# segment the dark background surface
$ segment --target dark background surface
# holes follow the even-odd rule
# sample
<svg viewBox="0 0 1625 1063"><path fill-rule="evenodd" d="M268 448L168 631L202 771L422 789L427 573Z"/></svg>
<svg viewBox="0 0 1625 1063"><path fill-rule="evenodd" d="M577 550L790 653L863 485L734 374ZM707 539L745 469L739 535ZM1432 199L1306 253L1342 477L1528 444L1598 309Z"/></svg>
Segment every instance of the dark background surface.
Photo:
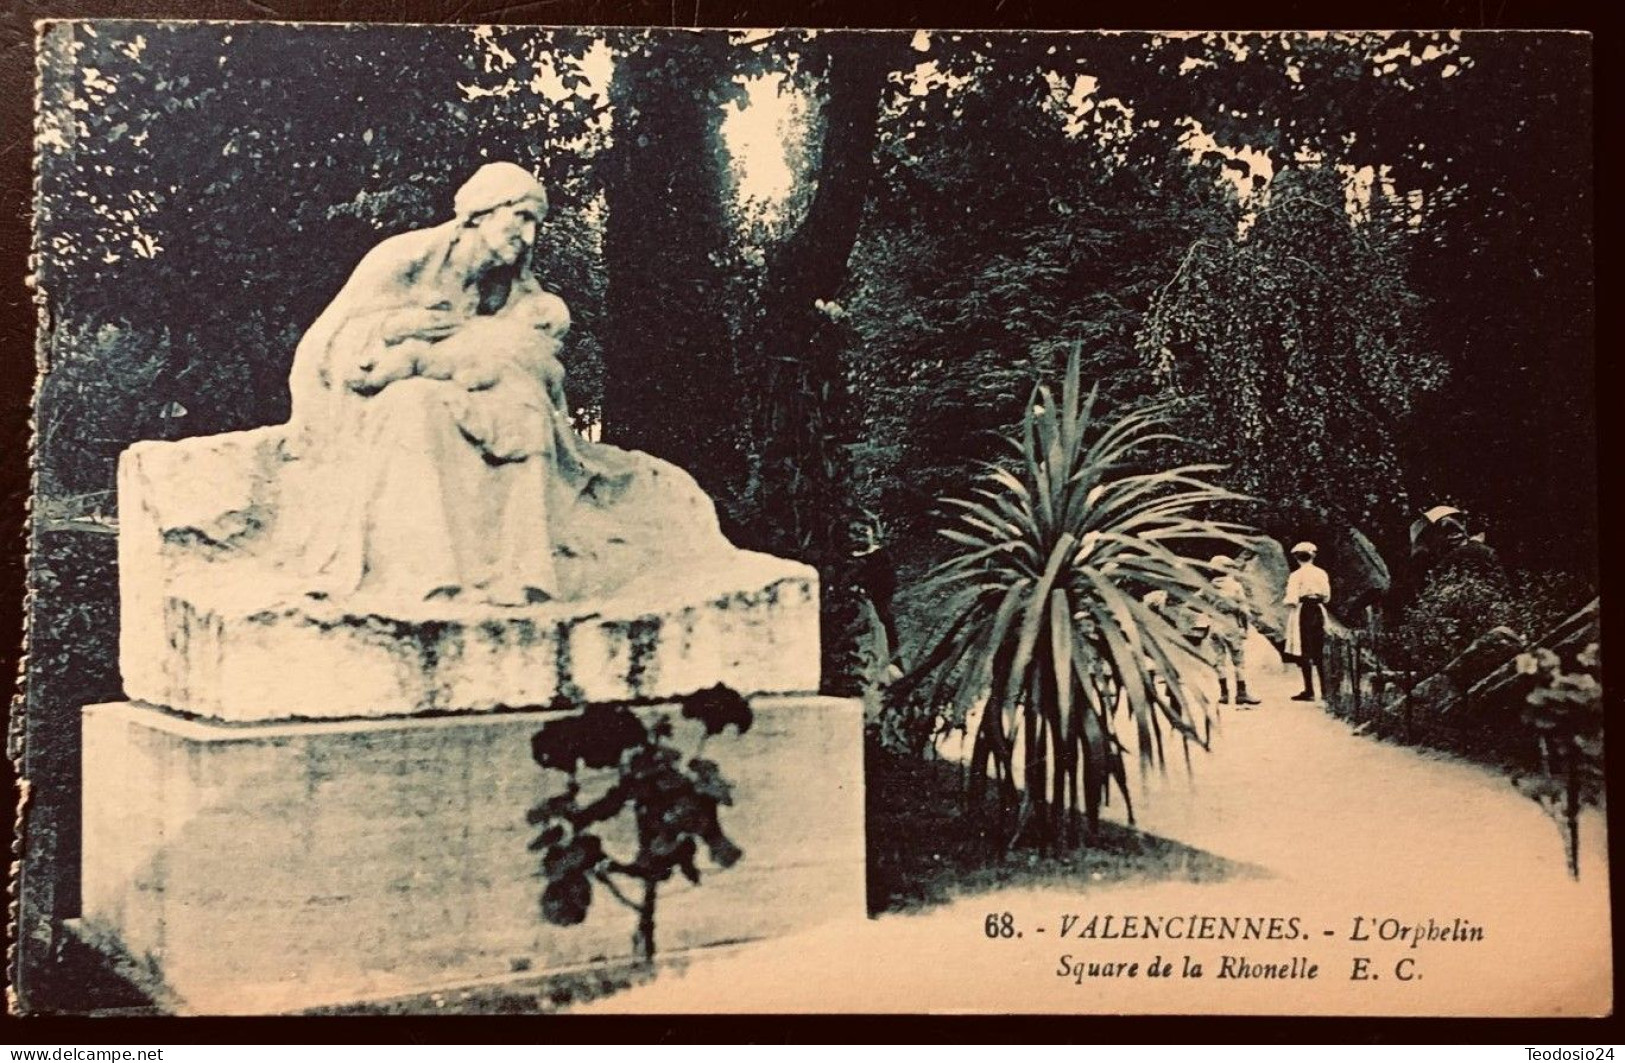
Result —
<svg viewBox="0 0 1625 1063"><path fill-rule="evenodd" d="M21 267L27 258L31 193L33 49L34 18L171 18L635 25L1070 28L1315 28L1330 24L1324 6L1305 3L1250 5L1215 12L1211 5L1168 2L1091 8L1030 2L888 6L852 2L797 4L661 2L419 3L355 2L63 2L8 7L0 26L5 55L0 61L0 203L4 204L3 259L8 265L0 307L4 391L0 393L0 450L4 450L0 538L14 546L3 555L5 586L20 592L24 585L23 531L28 491L28 424L35 317ZM1360 1021L1167 1019L1124 1021L1093 1018L1022 1020L1019 1029L990 1019L841 1021L838 1033L827 1021L769 1018L714 1025L652 1019L604 1021L565 1020L573 1035L591 1038L810 1040L826 1037L1107 1040L1316 1040L1361 1041L1460 1040L1537 1044L1607 1037L1610 1031L1590 1025L1496 1021L1477 1025L1419 1020ZM557 1021L544 1027L506 1025L488 1020L392 1020L387 1026L338 1020L312 1025L279 1020L173 1025L98 1023L92 1031L70 1020L36 1019L7 1031L5 1040L31 1042L356 1039L361 1040L550 1040L560 1037ZM1367 3L1337 12L1338 28L1442 27L1483 28L1586 28L1596 30L1596 131L1617 129L1618 40L1589 10L1573 4L1448 2L1428 4ZM1599 135L1597 156L1599 287L1608 291L1612 212L1608 191L1615 148ZM0 629L12 675L22 629L21 593L0 595ZM1610 453L1614 430L1607 414L1614 390L1609 354L1598 365L1600 455ZM1616 328L1604 313L1596 349L1610 353ZM1614 566L1604 559L1601 577L1611 586ZM1604 460L1597 488L1612 482ZM8 788L17 793L8 763Z"/></svg>

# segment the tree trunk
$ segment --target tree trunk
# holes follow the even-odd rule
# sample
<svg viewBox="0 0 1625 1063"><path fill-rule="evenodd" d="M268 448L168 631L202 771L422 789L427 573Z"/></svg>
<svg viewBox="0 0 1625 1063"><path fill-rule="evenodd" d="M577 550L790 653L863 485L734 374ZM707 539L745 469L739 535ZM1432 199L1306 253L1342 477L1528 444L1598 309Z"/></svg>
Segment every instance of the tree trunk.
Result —
<svg viewBox="0 0 1625 1063"><path fill-rule="evenodd" d="M986 727L979 723L974 736L967 783L967 805L973 815L980 817L985 809L987 793L987 772L990 765L992 749Z"/></svg>
<svg viewBox="0 0 1625 1063"><path fill-rule="evenodd" d="M1073 821L1073 810L1068 801L1068 782L1070 771L1072 740L1068 728L1070 720L1061 714L1058 697L1048 707L1051 735L1050 746L1052 762L1051 773L1051 803L1052 833L1057 847L1063 850L1071 847L1071 825Z"/></svg>
<svg viewBox="0 0 1625 1063"><path fill-rule="evenodd" d="M658 884L652 880L645 880L642 900L638 910L638 924L633 938L634 958L638 963L646 966L652 965L656 952L655 929L655 918Z"/></svg>
<svg viewBox="0 0 1625 1063"><path fill-rule="evenodd" d="M827 64L820 159L815 188L801 223L768 255L758 333L748 345L762 400L757 414L761 477L758 498L765 547L818 566L825 590L822 631L824 685L831 692L848 694L856 678L850 644L856 566L851 562L848 528L853 515L843 443L855 434L841 356L848 340L836 305L847 281L848 265L868 197L880 109L887 76L904 54L898 37L855 33L823 36L810 44L815 62Z"/></svg>
<svg viewBox="0 0 1625 1063"><path fill-rule="evenodd" d="M735 514L744 471L741 391L723 305L730 234L723 194L725 157L720 140L721 106L732 71L725 34L670 33L633 41L617 58L610 94L613 111L612 145L607 154L604 253L607 272L603 422L605 439L670 460L687 470L718 503L725 520Z"/></svg>
<svg viewBox="0 0 1625 1063"><path fill-rule="evenodd" d="M978 734L973 752L972 778L974 787L971 794L973 812L980 815L984 810L987 765L991 762L994 769L1000 821L1015 808L1018 798L1014 781L1013 746L1004 728L1005 696L1014 656L1014 646L1007 643L996 651L990 671L989 694L978 725Z"/></svg>
<svg viewBox="0 0 1625 1063"><path fill-rule="evenodd" d="M1083 740L1081 713L1090 710L1080 707L1082 701L1080 688L1072 710L1073 715L1067 742L1067 766L1066 770L1067 784L1066 818L1067 832L1066 841L1069 849L1076 849L1080 843L1078 820L1080 809L1079 779L1080 765L1080 756Z"/></svg>
<svg viewBox="0 0 1625 1063"><path fill-rule="evenodd" d="M1580 876L1579 859L1579 821L1582 805L1580 795L1579 767L1581 755L1577 747L1571 745L1568 751L1568 765L1563 824L1566 860L1568 870L1571 878L1578 880Z"/></svg>
<svg viewBox="0 0 1625 1063"><path fill-rule="evenodd" d="M1046 786L1044 745L1047 740L1037 699L1038 676L1041 670L1035 665L1031 665L1028 682L1023 684L1024 698L1021 712L1024 749L1022 781L1025 805L1031 810L1030 838L1042 852L1048 852L1050 843Z"/></svg>

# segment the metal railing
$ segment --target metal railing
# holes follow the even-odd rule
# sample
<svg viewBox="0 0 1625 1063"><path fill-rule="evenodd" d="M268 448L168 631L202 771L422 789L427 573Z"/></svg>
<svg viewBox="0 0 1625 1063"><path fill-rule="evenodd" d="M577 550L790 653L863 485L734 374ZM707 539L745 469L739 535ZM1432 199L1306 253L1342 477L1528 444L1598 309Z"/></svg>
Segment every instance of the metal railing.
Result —
<svg viewBox="0 0 1625 1063"><path fill-rule="evenodd" d="M1516 675L1517 655L1541 647L1567 654L1598 637L1599 600L1594 600L1537 639L1528 641L1506 628L1491 628L1435 673L1423 675L1384 663L1401 656L1386 645L1380 616L1371 610L1364 628L1338 628L1328 631L1325 649L1325 703L1328 710L1381 737L1392 737L1408 742L1439 737L1442 732L1454 732L1473 739L1492 738L1493 724L1485 715L1519 708L1506 694ZM1454 748L1459 742L1443 742Z"/></svg>

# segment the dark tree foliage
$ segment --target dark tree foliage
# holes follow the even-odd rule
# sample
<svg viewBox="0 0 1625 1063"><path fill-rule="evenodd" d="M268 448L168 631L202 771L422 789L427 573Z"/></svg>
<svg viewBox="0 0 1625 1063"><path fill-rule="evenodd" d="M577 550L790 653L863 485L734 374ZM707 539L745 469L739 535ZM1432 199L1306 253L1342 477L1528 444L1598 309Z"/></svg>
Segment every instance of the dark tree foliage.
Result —
<svg viewBox="0 0 1625 1063"><path fill-rule="evenodd" d="M1074 342L1083 342L1085 378L1099 380L1106 409L1133 403L1151 393L1152 383L1133 355L1133 337L1144 312L1196 234L1223 223L1221 192L1209 167L1192 167L1168 145L1130 138L1117 107L1103 102L1079 113L1067 98L1077 61L1061 38L937 35L919 59L932 67L902 76L882 122L882 174L854 266L860 289L850 308L859 342L849 370L870 431L859 465L871 502L903 528L918 529L938 496L957 490L967 467L1000 454L997 437L1019 424L1032 378L1054 376ZM1130 148L1151 153L1138 163Z"/></svg>
<svg viewBox="0 0 1625 1063"><path fill-rule="evenodd" d="M747 338L762 376L760 466L762 504L775 547L811 560L828 560L845 540L844 461L840 443L849 442L854 429L847 403L842 358L847 343L841 302L851 283L848 267L869 192L881 99L887 77L906 53L899 38L879 35L843 35L813 39L802 62L822 76L823 102L815 183L798 224L768 250L758 313L761 334Z"/></svg>
<svg viewBox="0 0 1625 1063"><path fill-rule="evenodd" d="M1444 359L1453 383L1420 399L1417 414L1398 440L1418 506L1447 500L1474 510L1527 562L1594 573L1597 547L1591 132L1590 44L1583 34L1412 33L1311 36L1234 33L1091 42L1085 67L1100 78L1102 93L1119 93L1133 104L1136 121L1173 132L1195 120L1221 146L1268 149L1278 167L1302 156L1372 171L1379 185L1410 208L1414 227L1405 281L1425 307L1418 323L1425 346Z"/></svg>
<svg viewBox="0 0 1625 1063"><path fill-rule="evenodd" d="M727 526L738 514L745 485L746 428L741 421L741 385L724 304L731 238L723 197L727 156L719 139L723 103L743 91L732 82L728 38L723 34L645 33L621 38L610 94L614 117L612 144L604 160L607 209L603 250L608 278L604 438L620 445L645 450L685 468L719 504Z"/></svg>
<svg viewBox="0 0 1625 1063"><path fill-rule="evenodd" d="M386 235L446 219L456 185L485 160L505 157L537 169L548 179L557 209L538 258L544 280L570 302L580 324L573 349L594 362L602 280L588 218L594 188L584 165L601 118L592 100L577 96L543 105L521 93L473 95L464 89L499 75L487 41L469 29L365 26L306 28L248 24L204 25L131 23L56 23L46 35L41 125L41 196L38 206L39 279L52 324L51 369L41 396L43 464L78 492L109 488L113 458L134 439L211 433L273 423L287 416L286 378L297 338L337 290L362 254ZM580 62L592 38L564 30L541 42L555 67L567 72ZM582 378L592 407L595 370Z"/></svg>
<svg viewBox="0 0 1625 1063"><path fill-rule="evenodd" d="M1342 176L1323 167L1277 173L1268 198L1251 209L1244 232L1198 239L1146 315L1137 343L1159 381L1179 400L1182 425L1194 439L1197 459L1227 463L1230 484L1277 508L1339 514L1344 521L1384 535L1391 556L1397 556L1412 503L1395 439L1419 397L1442 382L1442 362L1418 344L1417 299L1406 284L1407 233L1379 194L1361 218L1350 216Z"/></svg>
<svg viewBox="0 0 1625 1063"><path fill-rule="evenodd" d="M1367 476L1330 502L1351 520L1376 510L1397 528L1399 508L1449 500L1477 511L1526 563L1591 569L1596 545L1588 83L1583 37L1428 33L1312 35L1235 34L1102 36L934 34L883 120L881 159L886 178L858 247L865 296L849 305L862 343L854 365L873 432L859 472L874 473L867 487L902 513L920 510L968 461L987 456L984 431L1015 422L1028 360L1043 362L1072 335L1091 343L1108 400L1135 400L1150 388L1130 349L1139 321L1195 241L1233 232L1243 209L1228 187L1263 193L1271 177L1318 167L1373 188L1383 229L1369 274L1352 277L1351 297L1384 318L1406 317L1404 350L1445 373L1446 385L1403 397L1412 415L1384 425L1384 485ZM1387 526L1372 531L1390 549L1399 539Z"/></svg>
<svg viewBox="0 0 1625 1063"><path fill-rule="evenodd" d="M1527 564L1559 567L1595 580L1598 554L1594 244L1589 47L1582 35L1509 34L1466 39L1474 61L1442 98L1411 117L1415 138L1428 146L1414 156L1418 170L1437 165L1443 190L1424 222L1430 243L1416 259L1412 283L1430 305L1436 345L1449 357L1458 386L1438 392L1416 420L1411 452L1437 493L1426 502L1453 501L1487 517L1492 536Z"/></svg>
<svg viewBox="0 0 1625 1063"><path fill-rule="evenodd" d="M769 247L753 322L757 329L740 338L753 366L756 438L756 510L767 548L817 565L822 581L823 688L839 694L856 693L856 656L846 636L855 627L860 570L852 558L851 522L856 515L848 453L861 434L847 390L844 356L851 342L842 303L854 286L848 268L870 190L880 108L887 77L906 53L900 37L877 35L822 35L799 44L799 65L804 75L821 85L822 105L815 151L818 161L796 225Z"/></svg>

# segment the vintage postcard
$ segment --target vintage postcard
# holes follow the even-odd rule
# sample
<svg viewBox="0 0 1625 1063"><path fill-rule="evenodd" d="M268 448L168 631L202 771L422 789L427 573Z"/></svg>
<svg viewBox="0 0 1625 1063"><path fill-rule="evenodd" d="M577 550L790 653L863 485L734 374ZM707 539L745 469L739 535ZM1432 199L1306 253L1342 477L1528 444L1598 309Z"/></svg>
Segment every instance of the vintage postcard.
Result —
<svg viewBox="0 0 1625 1063"><path fill-rule="evenodd" d="M24 789L8 1006L30 1015L871 1012L1564 1017L1613 1010L1598 583L1590 38L1571 32L1134 32L701 30L64 20L38 24L33 287L39 317L26 674L8 738Z"/></svg>

